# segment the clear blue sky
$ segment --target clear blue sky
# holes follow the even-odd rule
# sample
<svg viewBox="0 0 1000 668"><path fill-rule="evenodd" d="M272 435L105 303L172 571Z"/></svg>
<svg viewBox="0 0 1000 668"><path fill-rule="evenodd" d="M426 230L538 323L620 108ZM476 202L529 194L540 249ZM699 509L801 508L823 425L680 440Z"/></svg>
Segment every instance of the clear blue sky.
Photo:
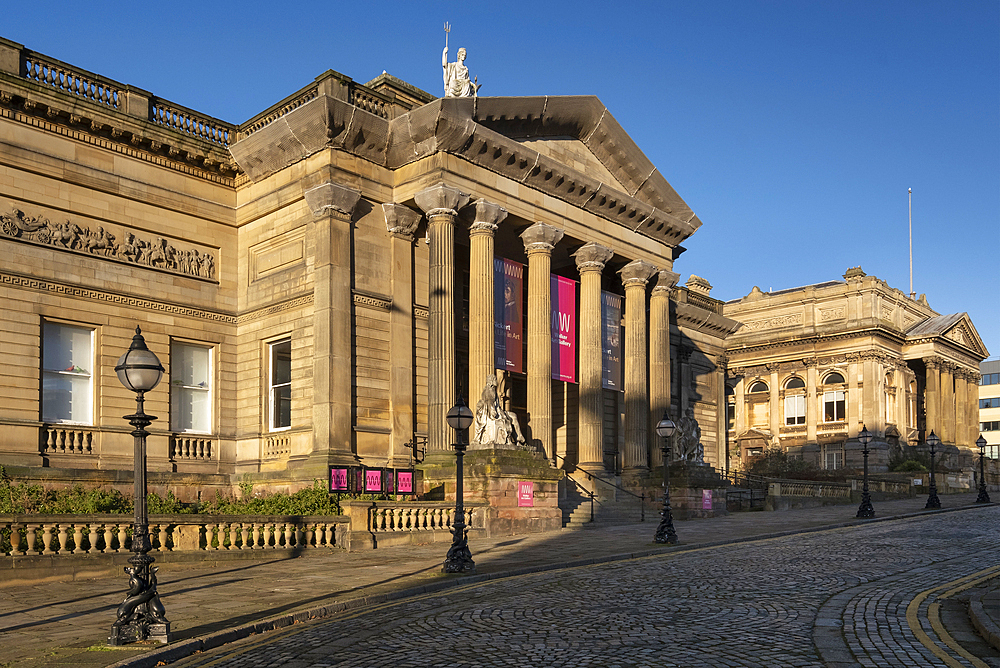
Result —
<svg viewBox="0 0 1000 668"><path fill-rule="evenodd" d="M704 223L674 267L685 281L692 272L709 280L718 299L737 299L757 287L778 290L839 278L855 265L908 292L907 188L913 188L914 286L940 314L968 311L992 356L1000 355L1000 5L996 0L931 1L863 0L592 2L258 2L95 2L9 7L0 23L0 35L39 52L233 123L243 122L331 68L364 83L385 71L440 96L444 20L452 24L451 52L466 46L470 71L483 83L482 95L596 94Z"/></svg>

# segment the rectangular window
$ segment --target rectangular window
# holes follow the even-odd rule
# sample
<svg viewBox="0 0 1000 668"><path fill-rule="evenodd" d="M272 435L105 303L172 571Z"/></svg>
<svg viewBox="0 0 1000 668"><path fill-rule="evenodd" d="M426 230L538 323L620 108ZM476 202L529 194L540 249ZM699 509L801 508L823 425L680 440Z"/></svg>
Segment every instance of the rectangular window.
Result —
<svg viewBox="0 0 1000 668"><path fill-rule="evenodd" d="M734 401L731 400L727 402L727 430L735 430L736 414L736 406Z"/></svg>
<svg viewBox="0 0 1000 668"><path fill-rule="evenodd" d="M987 422L982 422L981 425L980 431L984 432L991 431L1000 431L1000 421L991 421Z"/></svg>
<svg viewBox="0 0 1000 668"><path fill-rule="evenodd" d="M1000 384L1000 373L992 373L990 374L982 374L980 385L989 385Z"/></svg>
<svg viewBox="0 0 1000 668"><path fill-rule="evenodd" d="M992 398L979 399L979 408L982 409L991 408L995 408L1000 407L1000 397L992 397Z"/></svg>
<svg viewBox="0 0 1000 668"><path fill-rule="evenodd" d="M846 413L845 409L846 405L845 396L845 392L841 391L824 392L824 422L831 422L842 421L846 420Z"/></svg>
<svg viewBox="0 0 1000 668"><path fill-rule="evenodd" d="M212 433L212 394L211 390L212 366L212 348L183 344L174 342L171 346L170 370L171 384L171 429L178 432L189 432Z"/></svg>
<svg viewBox="0 0 1000 668"><path fill-rule="evenodd" d="M827 450L825 457L825 469L832 470L842 468L843 464L843 455L841 451L837 450Z"/></svg>
<svg viewBox="0 0 1000 668"><path fill-rule="evenodd" d="M785 415L786 425L800 425L805 424L806 416L805 399L804 395L785 396Z"/></svg>
<svg viewBox="0 0 1000 668"><path fill-rule="evenodd" d="M269 344L269 429L272 431L290 428L291 424L291 354L290 339L286 339Z"/></svg>
<svg viewBox="0 0 1000 668"><path fill-rule="evenodd" d="M92 372L94 360L94 329L45 322L43 326L42 359L42 397L41 418L43 422L67 422L83 424L93 424L93 383Z"/></svg>

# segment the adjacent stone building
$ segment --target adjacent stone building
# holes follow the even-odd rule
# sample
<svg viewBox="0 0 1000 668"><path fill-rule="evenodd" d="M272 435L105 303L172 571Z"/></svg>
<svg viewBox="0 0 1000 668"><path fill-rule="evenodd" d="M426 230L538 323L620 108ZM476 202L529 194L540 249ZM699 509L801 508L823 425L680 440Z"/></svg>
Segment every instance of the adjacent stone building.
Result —
<svg viewBox="0 0 1000 668"><path fill-rule="evenodd" d="M941 315L931 309L924 294L916 300L857 268L849 269L842 280L765 293L756 287L745 297L725 303L724 314L744 325L726 341L727 370L728 440L731 465L738 465L774 446L822 468L858 467L861 463L858 435L865 426L874 436L871 465L882 471L893 453L902 454L902 447L923 445L931 430L939 437L952 466L969 467L978 434L978 402L979 364L988 354L967 313Z"/></svg>
<svg viewBox="0 0 1000 668"><path fill-rule="evenodd" d="M212 488L229 488L244 476L275 488L296 488L326 477L329 466L410 467L414 443L426 442L429 460L452 452L445 416L460 391L474 407L489 375L498 371L506 409L517 415L528 446L551 472L583 467L607 475L647 475L661 460L651 429L668 408L675 418L690 409L700 422L706 462L725 468L723 353L724 338L738 327L697 276L680 287L672 265L701 222L596 97L436 98L386 74L363 86L332 70L243 124L231 124L0 39L0 336L0 463L36 479L121 483L133 466L127 415L135 398L116 381L113 368L137 325L168 371L163 383L146 397L146 411L157 416L149 443L150 480L186 496ZM510 319L494 306L508 286L522 308ZM499 340L523 344L520 363L496 357ZM497 285L500 260L522 281ZM537 474L552 504L557 474Z"/></svg>

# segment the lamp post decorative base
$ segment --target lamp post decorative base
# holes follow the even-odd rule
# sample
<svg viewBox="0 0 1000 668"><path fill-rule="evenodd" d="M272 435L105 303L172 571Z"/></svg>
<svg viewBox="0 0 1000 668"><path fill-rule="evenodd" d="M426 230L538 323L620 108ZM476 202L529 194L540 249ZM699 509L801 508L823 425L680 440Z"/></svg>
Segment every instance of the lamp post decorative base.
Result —
<svg viewBox="0 0 1000 668"><path fill-rule="evenodd" d="M679 541L673 525L672 512L668 501L661 513L662 518L654 535L654 543L663 544L675 544Z"/></svg>
<svg viewBox="0 0 1000 668"><path fill-rule="evenodd" d="M454 538L452 545L447 554L442 570L443 573L475 573L475 563L471 556L471 552L468 546L467 533L468 529L463 525L456 525L451 530Z"/></svg>
<svg viewBox="0 0 1000 668"><path fill-rule="evenodd" d="M124 600L117 610L117 619L114 623L107 643L111 646L119 646L147 640L169 643L170 637L170 623L165 617L165 610L158 596L156 574L157 568L150 568L153 558L143 554L137 554L129 559L131 566L124 569L130 576L129 589Z"/></svg>
<svg viewBox="0 0 1000 668"><path fill-rule="evenodd" d="M856 517L866 519L875 517L875 512L871 501L869 492L865 491L862 497L862 501L857 512Z"/></svg>
<svg viewBox="0 0 1000 668"><path fill-rule="evenodd" d="M979 489L979 493L975 502L976 503L991 503L991 499L986 489L985 484L981 484Z"/></svg>
<svg viewBox="0 0 1000 668"><path fill-rule="evenodd" d="M941 509L941 503L938 497L937 492L935 487L931 487L925 507L925 509Z"/></svg>

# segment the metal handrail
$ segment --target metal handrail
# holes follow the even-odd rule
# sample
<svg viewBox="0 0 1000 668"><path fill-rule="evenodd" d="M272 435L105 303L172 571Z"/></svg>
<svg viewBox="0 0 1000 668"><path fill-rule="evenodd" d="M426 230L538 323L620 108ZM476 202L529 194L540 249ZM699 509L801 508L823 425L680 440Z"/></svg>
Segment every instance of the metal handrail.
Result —
<svg viewBox="0 0 1000 668"><path fill-rule="evenodd" d="M645 494L636 494L615 484L601 478L597 472L592 471L576 466L575 470L580 471L586 474L588 480L596 480L614 488L615 489L640 499L640 521L644 523L645 511ZM595 493L583 488L583 491L586 492L591 502L591 521L595 520L593 506ZM581 487L579 482L567 471L565 476L573 481L578 487ZM555 457L567 461L565 457L558 454L554 454Z"/></svg>

